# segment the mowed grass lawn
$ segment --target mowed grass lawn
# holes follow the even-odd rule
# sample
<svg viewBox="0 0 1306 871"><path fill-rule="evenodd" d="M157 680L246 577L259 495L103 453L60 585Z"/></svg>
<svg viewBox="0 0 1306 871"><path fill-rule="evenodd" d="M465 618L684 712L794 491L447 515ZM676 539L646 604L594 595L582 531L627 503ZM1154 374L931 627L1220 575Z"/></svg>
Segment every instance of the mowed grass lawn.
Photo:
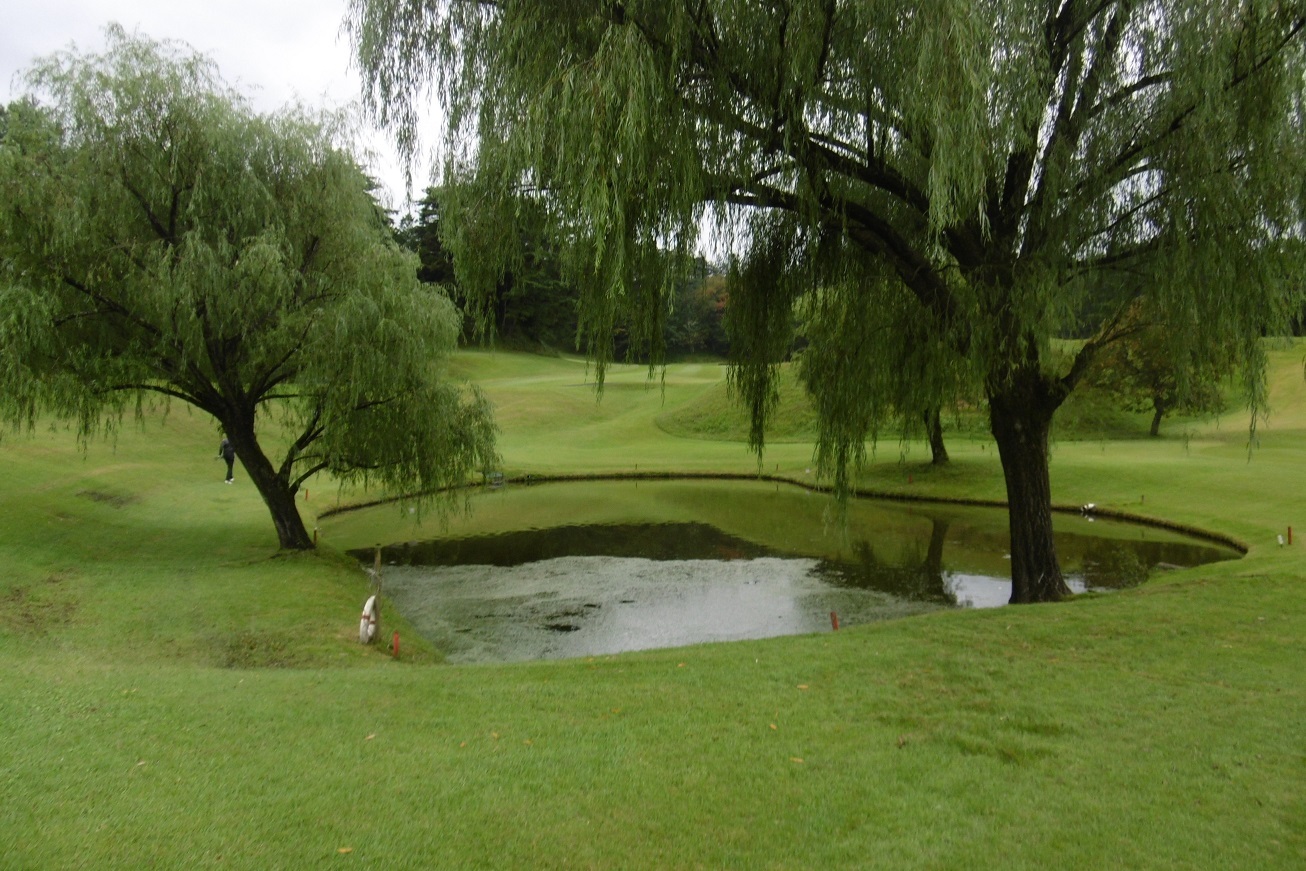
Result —
<svg viewBox="0 0 1306 871"><path fill-rule="evenodd" d="M82 452L63 430L6 436L0 447L0 598L0 867L367 868L1298 868L1306 866L1306 548L1304 347L1276 349L1271 374L1272 414L1250 452L1245 416L1166 425L1164 439L1059 439L1053 454L1054 499L1068 507L1086 502L1211 530L1244 543L1245 559L1162 576L1135 590L1042 606L944 613L823 634L566 661L493 666L447 666L392 613L383 614L383 638L401 633L401 657L356 643L356 622L369 580L333 543L328 507L374 494L338 494L330 482L312 482L301 509L323 538L318 553L277 556L269 517L246 479L224 486L213 422L177 406ZM585 362L471 351L455 365L482 384L498 406L506 473L756 472L757 460L728 435L720 365L674 365L650 387L644 368L613 367L599 403ZM933 471L923 446L882 445L862 484L870 490L938 497L1002 498L1002 479L991 443L953 435L950 466ZM798 424L765 453L765 472L809 481L810 451Z"/></svg>

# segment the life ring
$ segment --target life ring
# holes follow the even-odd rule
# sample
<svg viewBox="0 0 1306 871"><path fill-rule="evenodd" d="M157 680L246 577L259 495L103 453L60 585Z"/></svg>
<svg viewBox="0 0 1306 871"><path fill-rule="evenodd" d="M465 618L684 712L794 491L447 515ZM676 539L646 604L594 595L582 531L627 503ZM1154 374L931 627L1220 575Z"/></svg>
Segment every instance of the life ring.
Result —
<svg viewBox="0 0 1306 871"><path fill-rule="evenodd" d="M363 609L360 621L359 634L360 643L371 643L376 636L378 621L377 595L373 595L367 599Z"/></svg>

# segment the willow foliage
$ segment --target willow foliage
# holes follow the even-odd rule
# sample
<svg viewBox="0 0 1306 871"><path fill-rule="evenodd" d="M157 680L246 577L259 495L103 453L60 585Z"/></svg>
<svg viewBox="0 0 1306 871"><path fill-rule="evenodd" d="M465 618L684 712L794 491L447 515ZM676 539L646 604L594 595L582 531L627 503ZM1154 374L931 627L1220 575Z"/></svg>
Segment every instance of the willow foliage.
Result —
<svg viewBox="0 0 1306 871"><path fill-rule="evenodd" d="M75 419L84 438L151 396L177 398L215 416L268 504L283 547L311 546L294 506L294 493L309 476L326 469L339 478L427 492L493 463L493 429L487 404L475 391L439 380L439 360L454 348L460 319L446 296L417 283L415 260L392 242L384 217L369 194L369 182L348 152L342 120L294 108L272 115L257 114L222 83L209 61L178 45L154 42L111 26L105 54L61 53L37 63L28 76L33 95L12 107L0 151L0 247L6 270L0 296L0 341L4 354L0 408L17 424L46 411ZM268 414L277 416L288 439L269 436Z"/></svg>
<svg viewBox="0 0 1306 871"><path fill-rule="evenodd" d="M960 385L981 384L1004 465L1013 511L1015 585L1047 585L1032 598L1055 598L1064 592L1051 540L1046 436L1051 416L1100 350L1118 339L1122 313L1144 291L1169 321L1163 334L1178 359L1201 359L1205 348L1237 347L1252 405L1261 403L1259 336L1279 328L1297 303L1287 288L1299 257L1306 167L1302 69L1306 5L1300 0L944 0L913 4L887 0L552 0L352 0L348 22L373 108L410 143L415 108L433 86L450 112L450 170L474 202L500 201L523 188L546 193L580 252L595 289L587 299L590 344L603 361L608 312L625 304L650 313L663 287L637 278L641 250L685 250L710 216L740 256L730 304L741 348L733 378L754 414L758 442L773 391L776 312L802 299L825 346L807 370L824 425L820 458L841 483L892 405L948 400ZM1051 338L1072 332L1088 338L1078 356L1064 363L1049 351Z"/></svg>

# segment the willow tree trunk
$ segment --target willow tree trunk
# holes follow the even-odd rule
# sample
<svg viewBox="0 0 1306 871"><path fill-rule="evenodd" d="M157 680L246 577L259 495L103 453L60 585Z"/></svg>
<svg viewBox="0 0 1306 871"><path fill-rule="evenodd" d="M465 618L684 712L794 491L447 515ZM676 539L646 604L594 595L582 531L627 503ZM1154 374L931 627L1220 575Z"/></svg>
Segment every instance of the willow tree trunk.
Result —
<svg viewBox="0 0 1306 871"><path fill-rule="evenodd" d="M944 441L940 410L935 408L925 413L925 423L928 433L933 465L942 465L949 463L949 458Z"/></svg>
<svg viewBox="0 0 1306 871"><path fill-rule="evenodd" d="M227 436L230 440L243 467L268 508L277 532L280 548L284 550L307 550L315 547L299 513L294 490L266 457L255 436L251 415L232 415L222 421Z"/></svg>
<svg viewBox="0 0 1306 871"><path fill-rule="evenodd" d="M1059 404L1044 380L1036 375L1017 376L1014 384L989 397L991 430L997 443L1006 483L1009 519L1012 583L1011 604L1056 601L1070 594L1060 569L1053 536L1049 466L1049 435L1052 416Z"/></svg>

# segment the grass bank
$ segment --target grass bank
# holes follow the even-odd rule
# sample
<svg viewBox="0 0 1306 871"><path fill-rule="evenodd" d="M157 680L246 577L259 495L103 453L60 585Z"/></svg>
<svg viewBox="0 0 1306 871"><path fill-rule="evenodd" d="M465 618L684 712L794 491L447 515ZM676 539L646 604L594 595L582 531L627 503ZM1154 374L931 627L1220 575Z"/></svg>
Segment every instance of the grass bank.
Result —
<svg viewBox="0 0 1306 871"><path fill-rule="evenodd" d="M6 733L0 756L0 867L657 867L1000 867L1297 868L1306 862L1306 551L1276 543L1291 524L1306 534L1306 503L1298 484L1306 458L1306 396L1299 347L1275 352L1271 414L1252 453L1242 418L1186 424L1183 438L1059 441L1053 455L1054 496L1209 529L1243 542L1247 558L1171 575L1131 591L1048 606L946 613L826 634L549 663L447 667L390 613L384 625L404 638L400 660L356 643L356 618L369 582L335 547L326 521L320 553L279 558L265 509L246 481L224 486L212 423L178 408L81 453L64 431L5 438L1 501L0 718ZM614 367L602 402L596 402L583 361L469 352L458 361L497 401L507 473L756 472L758 462L737 442L663 424L683 408L715 422L722 370L711 364L676 366L650 388L643 368ZM933 470L924 446L883 446L861 485L902 495L1001 499L1002 479L991 443L973 434L950 442L951 465ZM809 481L810 446L798 440L767 449L765 472ZM348 495L315 483L301 507L310 520Z"/></svg>

